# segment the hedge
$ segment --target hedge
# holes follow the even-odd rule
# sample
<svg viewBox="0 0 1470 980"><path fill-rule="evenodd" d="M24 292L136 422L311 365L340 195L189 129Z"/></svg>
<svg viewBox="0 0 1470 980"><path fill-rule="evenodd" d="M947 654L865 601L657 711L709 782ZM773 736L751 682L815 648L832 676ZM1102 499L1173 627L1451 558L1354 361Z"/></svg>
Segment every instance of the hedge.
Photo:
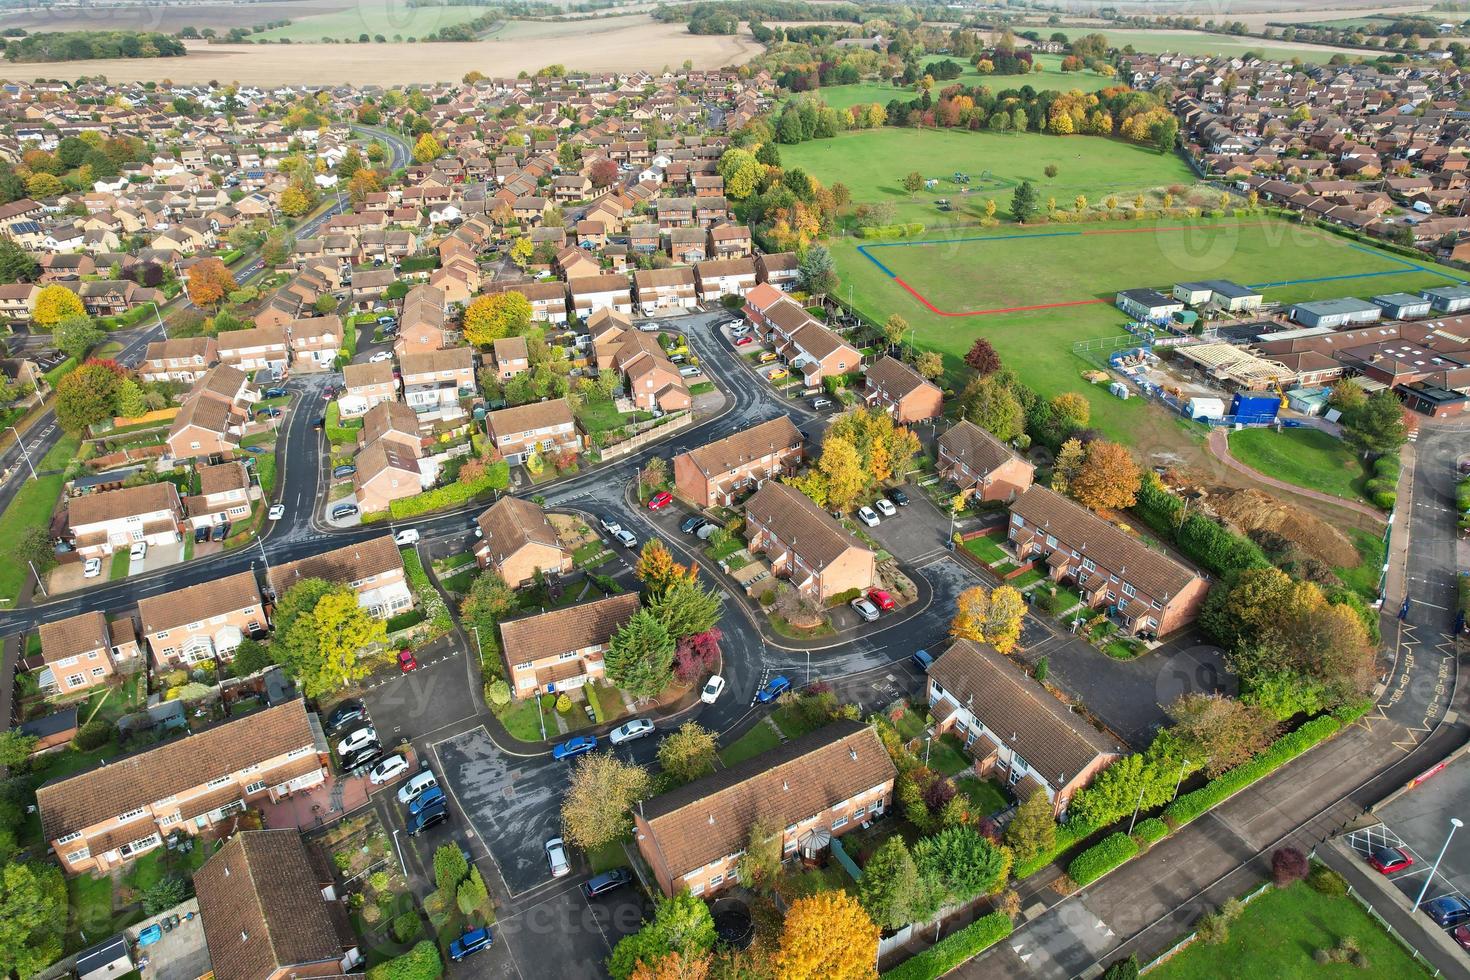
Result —
<svg viewBox="0 0 1470 980"><path fill-rule="evenodd" d="M1010 918L1002 912L993 912L976 920L969 925L953 933L925 951L921 952L881 975L888 980L935 980L1012 934L1013 928Z"/></svg>
<svg viewBox="0 0 1470 980"><path fill-rule="evenodd" d="M868 239L913 237L923 233L925 226L921 223L912 223L867 227L858 229L858 237Z"/></svg>
<svg viewBox="0 0 1470 980"><path fill-rule="evenodd" d="M387 632L391 635L416 626L424 620L425 616L421 610L411 609L388 619L386 623Z"/></svg>
<svg viewBox="0 0 1470 980"><path fill-rule="evenodd" d="M1068 865L1068 874L1079 887L1090 884L1138 854L1139 846L1133 838L1123 832L1116 832L1076 856Z"/></svg>
<svg viewBox="0 0 1470 980"><path fill-rule="evenodd" d="M1296 730L1276 740L1265 752L1211 780L1202 787L1177 798L1164 809L1163 818L1173 829L1183 826L1225 800L1338 732L1344 724L1336 717L1328 715L1310 720Z"/></svg>
<svg viewBox="0 0 1470 980"><path fill-rule="evenodd" d="M60 379L75 370L80 364L75 357L67 357L64 361L44 373L43 376L48 384L53 387L58 383Z"/></svg>
<svg viewBox="0 0 1470 980"><path fill-rule="evenodd" d="M1053 846L1024 862L1019 862L1012 867L1012 875L1017 880L1023 880L1055 860L1099 828L1079 818L1073 817L1068 822L1057 827Z"/></svg>
<svg viewBox="0 0 1470 980"><path fill-rule="evenodd" d="M599 697L597 694L595 684L590 683L583 685L582 690L587 702L593 710L595 723L600 725L606 721L605 711L601 705Z"/></svg>
<svg viewBox="0 0 1470 980"><path fill-rule="evenodd" d="M509 484L509 466L504 460L489 465L483 477L470 483L454 483L432 489L413 496L392 501L389 513L393 519L403 519L423 514L435 510L463 505L494 490L505 489Z"/></svg>
<svg viewBox="0 0 1470 980"><path fill-rule="evenodd" d="M333 446L356 445L359 438L359 430L364 426L361 418L342 421L340 417L340 411L337 401L329 402L324 414L324 428L327 439Z"/></svg>
<svg viewBox="0 0 1470 980"><path fill-rule="evenodd" d="M1197 511L1184 517L1184 501L1166 489L1155 474L1145 475L1132 511L1156 532L1173 542L1189 557L1208 570L1222 577L1231 572L1257 568L1269 568L1271 564L1259 546L1244 536L1234 533Z"/></svg>
<svg viewBox="0 0 1470 980"><path fill-rule="evenodd" d="M1147 818L1137 824L1132 835L1140 844L1153 845L1169 835L1169 828L1163 821L1157 818Z"/></svg>

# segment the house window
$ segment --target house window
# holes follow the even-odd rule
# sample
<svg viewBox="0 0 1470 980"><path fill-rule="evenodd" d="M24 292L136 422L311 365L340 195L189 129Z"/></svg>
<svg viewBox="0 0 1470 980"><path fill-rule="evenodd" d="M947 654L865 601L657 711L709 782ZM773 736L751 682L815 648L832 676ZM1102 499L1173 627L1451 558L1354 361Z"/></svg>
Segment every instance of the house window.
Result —
<svg viewBox="0 0 1470 980"><path fill-rule="evenodd" d="M106 668L100 666L92 669L91 673L92 677L97 678L104 676L106 672Z"/></svg>
<svg viewBox="0 0 1470 980"><path fill-rule="evenodd" d="M786 842L783 847L783 853L790 853L795 851L797 847L797 841L793 838Z"/></svg>
<svg viewBox="0 0 1470 980"><path fill-rule="evenodd" d="M209 780L206 784L206 788L219 788L229 784L232 778L229 774Z"/></svg>
<svg viewBox="0 0 1470 980"><path fill-rule="evenodd" d="M849 819L847 815L844 815L834 820L830 828L835 831L847 825Z"/></svg>
<svg viewBox="0 0 1470 980"><path fill-rule="evenodd" d="M73 863L90 857L90 852L88 847L84 847L68 853L66 856L68 862Z"/></svg>
<svg viewBox="0 0 1470 980"><path fill-rule="evenodd" d="M248 784L244 790L246 794L252 794L257 793L265 789L266 785L265 780L258 780Z"/></svg>
<svg viewBox="0 0 1470 980"><path fill-rule="evenodd" d="M1024 526L1024 519L1019 513L1012 513L1012 524L1019 527Z"/></svg>
<svg viewBox="0 0 1470 980"><path fill-rule="evenodd" d="M708 887L715 888L723 884L725 879L724 875L713 875L708 882Z"/></svg>
<svg viewBox="0 0 1470 980"><path fill-rule="evenodd" d="M78 673L67 676L67 686L72 687L79 686L85 684L85 678L83 674Z"/></svg>
<svg viewBox="0 0 1470 980"><path fill-rule="evenodd" d="M705 883L700 883L692 886L690 889L690 893L697 896L703 894L706 888Z"/></svg>
<svg viewBox="0 0 1470 980"><path fill-rule="evenodd" d="M1122 586L1122 591L1125 596L1132 597L1136 594L1134 587L1130 584L1125 582Z"/></svg>
<svg viewBox="0 0 1470 980"><path fill-rule="evenodd" d="M119 815L116 819L118 823L126 823L144 814L144 808L139 807Z"/></svg>
<svg viewBox="0 0 1470 980"><path fill-rule="evenodd" d="M1047 535L1046 539L1046 544L1048 548L1054 548L1057 543L1057 539L1051 535Z"/></svg>
<svg viewBox="0 0 1470 980"><path fill-rule="evenodd" d="M1090 572L1095 570L1096 568L1095 562L1088 558L1082 558L1082 565L1083 569Z"/></svg>
<svg viewBox="0 0 1470 980"><path fill-rule="evenodd" d="M59 845L63 845L72 842L81 838L81 832L74 832L55 839L54 844Z"/></svg>

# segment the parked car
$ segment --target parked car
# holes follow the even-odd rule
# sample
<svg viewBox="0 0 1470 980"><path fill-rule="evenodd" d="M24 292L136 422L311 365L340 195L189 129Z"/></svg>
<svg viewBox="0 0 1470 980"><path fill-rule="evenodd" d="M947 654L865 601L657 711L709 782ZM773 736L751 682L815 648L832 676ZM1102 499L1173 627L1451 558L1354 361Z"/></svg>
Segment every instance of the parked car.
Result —
<svg viewBox="0 0 1470 980"><path fill-rule="evenodd" d="M758 363L765 364L772 363L777 360L778 355L773 351L764 351L757 357Z"/></svg>
<svg viewBox="0 0 1470 980"><path fill-rule="evenodd" d="M569 874L571 869L562 838L554 838L545 842L544 849L552 877L561 877Z"/></svg>
<svg viewBox="0 0 1470 980"><path fill-rule="evenodd" d="M448 813L446 805L433 809L427 810L409 818L406 825L406 831L409 837L417 836L427 830L444 822L448 819Z"/></svg>
<svg viewBox="0 0 1470 980"><path fill-rule="evenodd" d="M129 554L132 561L143 561L146 557L148 547L146 542L140 541L132 544Z"/></svg>
<svg viewBox="0 0 1470 980"><path fill-rule="evenodd" d="M383 315L376 318L376 324L385 326L396 323L395 318L391 315Z"/></svg>
<svg viewBox="0 0 1470 980"><path fill-rule="evenodd" d="M245 452L255 455L265 455L271 452L270 447L259 445L252 445L243 447Z"/></svg>
<svg viewBox="0 0 1470 980"><path fill-rule="evenodd" d="M773 382L786 379L790 377L790 373L785 367L778 367L769 372L767 379Z"/></svg>
<svg viewBox="0 0 1470 980"><path fill-rule="evenodd" d="M431 771L426 770L412 776L400 789L397 794L399 802L404 806L408 806L429 790L438 787L437 779Z"/></svg>
<svg viewBox="0 0 1470 980"><path fill-rule="evenodd" d="M909 497L902 489L895 488L888 491L888 499L901 508L909 505Z"/></svg>
<svg viewBox="0 0 1470 980"><path fill-rule="evenodd" d="M1455 895L1445 895L1425 903L1422 908L1437 924L1443 927L1456 926L1470 921L1470 901Z"/></svg>
<svg viewBox="0 0 1470 980"><path fill-rule="evenodd" d="M712 704L716 702L722 693L726 685L725 680L719 675L713 675L707 682L701 692L701 701L708 704Z"/></svg>
<svg viewBox="0 0 1470 980"><path fill-rule="evenodd" d="M374 767L369 774L369 780L372 785L382 785L396 778L408 770L409 763L406 757L400 753L395 752L389 755Z"/></svg>
<svg viewBox="0 0 1470 980"><path fill-rule="evenodd" d="M338 743L338 754L344 756L349 754L378 741L375 729L371 726L363 726L353 731Z"/></svg>
<svg viewBox="0 0 1470 980"><path fill-rule="evenodd" d="M870 527L876 527L880 522L878 515L870 508L866 506L860 506L856 513L858 518L866 525Z"/></svg>
<svg viewBox="0 0 1470 980"><path fill-rule="evenodd" d="M600 526L607 534L614 535L621 529L621 525L617 522L609 517L604 516L599 519Z"/></svg>
<svg viewBox="0 0 1470 980"><path fill-rule="evenodd" d="M342 520L357 515L358 509L355 504L340 504L332 509L331 513L332 519Z"/></svg>
<svg viewBox="0 0 1470 980"><path fill-rule="evenodd" d="M282 519L285 514L285 508L283 504L278 503L273 505L269 508L268 515L268 520L275 521Z"/></svg>
<svg viewBox="0 0 1470 980"><path fill-rule="evenodd" d="M1389 874L1408 868L1414 864L1414 860L1403 848L1384 845L1376 845L1371 850L1367 859L1368 863L1382 874Z"/></svg>
<svg viewBox="0 0 1470 980"><path fill-rule="evenodd" d="M378 363L391 360L393 356L391 351L384 350L373 354L368 360L369 363Z"/></svg>
<svg viewBox="0 0 1470 980"><path fill-rule="evenodd" d="M489 928L483 926L476 929L467 930L450 943L449 956L452 961L458 962L479 951L490 948L493 944L493 937Z"/></svg>
<svg viewBox="0 0 1470 980"><path fill-rule="evenodd" d="M256 411L256 418L261 419L278 418L282 414L280 409L273 407L268 407Z"/></svg>
<svg viewBox="0 0 1470 980"><path fill-rule="evenodd" d="M581 889L587 898L593 898L629 884L633 881L632 872L626 868L616 868L595 876L582 884Z"/></svg>
<svg viewBox="0 0 1470 980"><path fill-rule="evenodd" d="M682 378L690 378L698 376L702 373L702 368L686 365L679 367L679 373Z"/></svg>
<svg viewBox="0 0 1470 980"><path fill-rule="evenodd" d="M863 596L852 600L850 604L851 606L863 620L870 622L878 620L880 616L879 608Z"/></svg>
<svg viewBox="0 0 1470 980"><path fill-rule="evenodd" d="M819 397L811 400L811 406L813 410L820 411L831 407L833 403L829 398Z"/></svg>
<svg viewBox="0 0 1470 980"><path fill-rule="evenodd" d="M396 544L401 547L415 544L419 542L420 538L420 532L416 529L404 529L396 534L394 539Z"/></svg>
<svg viewBox="0 0 1470 980"><path fill-rule="evenodd" d="M342 464L333 468L332 475L335 478L342 478L354 475L356 472L356 467L352 464Z"/></svg>
<svg viewBox="0 0 1470 980"><path fill-rule="evenodd" d="M732 336L737 337L743 337L750 333L752 328L750 324L737 322L731 329Z"/></svg>
<svg viewBox="0 0 1470 980"><path fill-rule="evenodd" d="M419 665L413 653L410 649L404 648L399 651L397 657L397 662L402 673L407 673L417 669Z"/></svg>
<svg viewBox="0 0 1470 980"><path fill-rule="evenodd" d="M212 530L211 539L216 542L222 542L228 537L231 526L230 522L223 522L225 523L215 525Z"/></svg>
<svg viewBox="0 0 1470 980"><path fill-rule="evenodd" d="M281 387L266 388L262 393L262 397L268 399L286 397L288 393L286 389Z"/></svg>
<svg viewBox="0 0 1470 980"><path fill-rule="evenodd" d="M101 559L96 557L88 557L84 563L84 578L92 578L100 576L102 567Z"/></svg>
<svg viewBox="0 0 1470 980"><path fill-rule="evenodd" d="M738 347L745 346L753 343L753 338L749 336L742 336L734 340L734 345Z"/></svg>
<svg viewBox="0 0 1470 980"><path fill-rule="evenodd" d="M647 507L651 510L656 510L661 509L671 503L673 498L671 493L667 491L661 491L653 496L649 501Z"/></svg>
<svg viewBox="0 0 1470 980"><path fill-rule="evenodd" d="M409 805L409 814L413 815L426 810L446 805L447 800L442 788L436 785L432 788L426 790Z"/></svg>
<svg viewBox="0 0 1470 980"><path fill-rule="evenodd" d="M881 611L890 611L896 609L896 604L890 593L883 589L872 588L867 591L866 598L872 603Z"/></svg>
<svg viewBox="0 0 1470 980"><path fill-rule="evenodd" d="M702 541L706 541L721 529L719 525L712 523L706 523L695 532L697 538Z"/></svg>
<svg viewBox="0 0 1470 980"><path fill-rule="evenodd" d="M1463 949L1470 950L1470 925L1460 925L1452 933L1454 939Z"/></svg>
<svg viewBox="0 0 1470 980"><path fill-rule="evenodd" d="M614 729L608 735L611 744L618 745L654 734L655 730L654 723L648 719L634 719Z"/></svg>
<svg viewBox="0 0 1470 980"><path fill-rule="evenodd" d="M636 537L630 532L620 527L613 535L622 545L630 549L635 549L638 544Z"/></svg>
<svg viewBox="0 0 1470 980"><path fill-rule="evenodd" d="M353 776L359 776L366 773L383 759L385 754L382 745L375 741L353 752L340 756L341 767L344 772Z"/></svg>
<svg viewBox="0 0 1470 980"><path fill-rule="evenodd" d="M344 730L352 723L365 720L367 716L365 705L358 699L348 699L337 705L329 715L327 721L327 732L334 735Z"/></svg>
<svg viewBox="0 0 1470 980"><path fill-rule="evenodd" d="M598 738L593 735L584 735L571 738L555 746L552 753L554 759L561 760L568 759L595 750L598 745Z"/></svg>
<svg viewBox="0 0 1470 980"><path fill-rule="evenodd" d="M927 673L932 666L935 658L925 650L920 649L911 656L911 661L922 673Z"/></svg>
<svg viewBox="0 0 1470 980"><path fill-rule="evenodd" d="M783 693L791 689L791 682L783 675L778 675L767 682L757 693L756 698L759 703L769 703L774 701Z"/></svg>
<svg viewBox="0 0 1470 980"><path fill-rule="evenodd" d="M897 513L897 509L893 503L889 500L884 498L879 498L874 502L873 506L883 517L894 517Z"/></svg>
<svg viewBox="0 0 1470 980"><path fill-rule="evenodd" d="M209 540L210 531L210 527L206 526L202 526L195 529L194 540L196 544L203 543Z"/></svg>
<svg viewBox="0 0 1470 980"><path fill-rule="evenodd" d="M702 527L705 523L704 519L696 514L685 519L680 526L681 533L688 534L694 533Z"/></svg>

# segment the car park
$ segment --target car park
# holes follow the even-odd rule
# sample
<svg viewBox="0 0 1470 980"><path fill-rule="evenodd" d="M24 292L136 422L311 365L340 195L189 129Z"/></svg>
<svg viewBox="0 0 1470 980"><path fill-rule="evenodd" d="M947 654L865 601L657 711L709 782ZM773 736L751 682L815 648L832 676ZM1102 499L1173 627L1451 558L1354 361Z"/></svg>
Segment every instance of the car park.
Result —
<svg viewBox="0 0 1470 980"><path fill-rule="evenodd" d="M1371 866L1383 874L1390 874L1408 868L1414 864L1414 860L1403 848L1384 845L1376 845L1371 850L1367 859Z"/></svg>
<svg viewBox="0 0 1470 980"><path fill-rule="evenodd" d="M876 621L880 615L879 609L865 597L859 597L852 600L850 604L860 617L866 621L871 622Z"/></svg>
<svg viewBox="0 0 1470 980"><path fill-rule="evenodd" d="M344 772L353 776L359 776L366 773L386 756L380 743L374 742L355 751L341 756L341 767Z"/></svg>
<svg viewBox="0 0 1470 980"><path fill-rule="evenodd" d="M438 787L437 779L433 772L425 770L414 775L400 789L397 795L399 801L403 806L408 806L429 790Z"/></svg>
<svg viewBox="0 0 1470 980"><path fill-rule="evenodd" d="M647 719L634 719L614 729L609 734L609 741L614 745L619 745L654 734L655 730L654 722Z"/></svg>
<svg viewBox="0 0 1470 980"><path fill-rule="evenodd" d="M909 497L902 489L895 488L888 491L888 499L901 508L909 505Z"/></svg>
<svg viewBox="0 0 1470 980"><path fill-rule="evenodd" d="M597 875L582 884L581 889L586 898L594 898L616 889L632 883L634 874L626 868L616 868Z"/></svg>
<svg viewBox="0 0 1470 980"><path fill-rule="evenodd" d="M681 533L688 534L694 533L702 527L705 523L704 519L696 514L685 519L680 526Z"/></svg>
<svg viewBox="0 0 1470 980"><path fill-rule="evenodd" d="M913 654L910 659L913 664L923 673L927 673L932 666L935 658L925 650L921 649Z"/></svg>
<svg viewBox="0 0 1470 980"><path fill-rule="evenodd" d="M1437 924L1443 927L1456 926L1470 921L1470 902L1458 895L1445 895L1425 903L1421 908Z"/></svg>
<svg viewBox="0 0 1470 980"><path fill-rule="evenodd" d="M373 354L368 360L369 363L378 363L391 360L393 355L391 351L384 350Z"/></svg>
<svg viewBox="0 0 1470 980"><path fill-rule="evenodd" d="M618 541L622 545L630 549L636 548L638 544L637 538L630 532L620 527L613 535Z"/></svg>
<svg viewBox="0 0 1470 980"><path fill-rule="evenodd" d="M129 552L130 560L135 561L141 561L145 559L148 547L146 542L140 541L132 544Z"/></svg>
<svg viewBox="0 0 1470 980"><path fill-rule="evenodd" d="M873 505L874 509L884 517L894 517L897 513L897 509L893 503L889 500L884 498L878 498Z"/></svg>
<svg viewBox="0 0 1470 980"><path fill-rule="evenodd" d="M458 962L479 951L490 948L493 944L493 937L489 928L483 926L476 929L467 930L450 943L449 956L452 961Z"/></svg>
<svg viewBox="0 0 1470 980"><path fill-rule="evenodd" d="M358 509L356 505L352 504L342 504L333 508L331 514L332 518L340 520L352 517L358 514Z"/></svg>
<svg viewBox="0 0 1470 980"><path fill-rule="evenodd" d="M389 755L374 767L369 774L369 780L372 785L382 785L396 778L406 772L409 767L408 759L400 753L395 752Z"/></svg>
<svg viewBox="0 0 1470 980"><path fill-rule="evenodd" d="M576 736L556 745L552 751L553 758L559 760L567 759L590 752L596 749L598 745L598 737L591 735Z"/></svg>
<svg viewBox="0 0 1470 980"><path fill-rule="evenodd" d="M407 673L417 669L419 665L411 649L404 648L399 651L397 657L399 668L402 673Z"/></svg>
<svg viewBox="0 0 1470 980"><path fill-rule="evenodd" d="M269 520L276 521L282 519L285 514L285 508L283 504L277 503L270 507L267 515Z"/></svg>
<svg viewBox="0 0 1470 980"><path fill-rule="evenodd" d="M404 529L396 534L394 538L395 544L401 547L416 544L420 541L420 532L416 529Z"/></svg>
<svg viewBox="0 0 1470 980"><path fill-rule="evenodd" d="M545 842L544 849L552 877L561 877L570 873L570 865L562 838L554 838Z"/></svg>
<svg viewBox="0 0 1470 980"><path fill-rule="evenodd" d="M870 508L866 506L860 506L856 513L857 517L866 525L870 527L878 526L880 520L877 514Z"/></svg>
<svg viewBox="0 0 1470 980"><path fill-rule="evenodd" d="M378 740L375 729L369 725L355 729L338 743L338 754L344 756L357 751L366 746L377 742Z"/></svg>
<svg viewBox="0 0 1470 980"><path fill-rule="evenodd" d="M328 717L326 726L328 733L334 735L346 729L352 724L366 719L366 708L361 700L349 699L342 702L335 707Z"/></svg>
<svg viewBox="0 0 1470 980"><path fill-rule="evenodd" d="M890 593L883 589L872 588L867 591L866 596L867 600L877 607L881 611L891 611L896 608L896 604Z"/></svg>
<svg viewBox="0 0 1470 980"><path fill-rule="evenodd" d="M342 478L354 475L356 472L356 467L352 464L342 464L333 468L332 475L335 478Z"/></svg>
<svg viewBox="0 0 1470 980"><path fill-rule="evenodd" d="M433 827L445 822L448 818L447 806L440 807L424 811L409 818L406 825L406 831L409 837L414 837Z"/></svg>
<svg viewBox="0 0 1470 980"><path fill-rule="evenodd" d="M648 509L653 510L661 509L671 503L673 498L671 493L667 491L661 491L653 496L648 503Z"/></svg>
<svg viewBox="0 0 1470 980"><path fill-rule="evenodd" d="M790 680L783 675L778 675L767 682L757 693L756 698L761 703L769 703L774 701L783 693L790 690L792 686Z"/></svg>
<svg viewBox="0 0 1470 980"><path fill-rule="evenodd" d="M712 675L701 691L700 699L703 703L712 704L716 702L722 693L726 685L725 680L719 675Z"/></svg>
<svg viewBox="0 0 1470 980"><path fill-rule="evenodd" d="M410 815L417 814L425 810L445 806L447 801L442 788L437 785L426 790L409 805L408 811Z"/></svg>
<svg viewBox="0 0 1470 980"><path fill-rule="evenodd" d="M85 560L83 567L84 578L92 578L100 576L102 565L100 558L94 557L90 557Z"/></svg>

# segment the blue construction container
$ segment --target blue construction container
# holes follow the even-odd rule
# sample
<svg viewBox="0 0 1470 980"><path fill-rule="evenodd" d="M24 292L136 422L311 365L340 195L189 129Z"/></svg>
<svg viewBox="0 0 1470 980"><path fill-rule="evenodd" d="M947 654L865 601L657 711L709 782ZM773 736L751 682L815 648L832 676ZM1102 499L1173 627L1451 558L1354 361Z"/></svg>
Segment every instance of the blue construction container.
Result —
<svg viewBox="0 0 1470 980"><path fill-rule="evenodd" d="M1237 392L1232 398L1229 414L1234 417L1235 422L1241 424L1260 424L1272 421L1277 417L1280 406L1280 399L1276 394Z"/></svg>

